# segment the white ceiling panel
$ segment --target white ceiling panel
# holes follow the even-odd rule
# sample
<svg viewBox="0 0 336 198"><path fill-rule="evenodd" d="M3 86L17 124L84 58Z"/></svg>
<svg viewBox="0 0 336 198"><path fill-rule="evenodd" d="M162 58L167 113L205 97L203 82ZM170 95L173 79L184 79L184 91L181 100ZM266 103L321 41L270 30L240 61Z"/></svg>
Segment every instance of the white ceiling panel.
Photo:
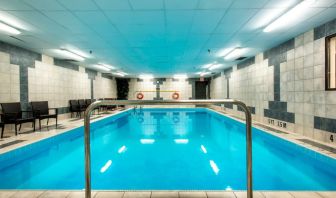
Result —
<svg viewBox="0 0 336 198"><path fill-rule="evenodd" d="M251 1L241 0L234 0L234 2L232 6L232 8L261 8L265 6L268 2L270 0L255 0Z"/></svg>
<svg viewBox="0 0 336 198"><path fill-rule="evenodd" d="M164 5L163 0L140 0L142 1L136 0L129 0L133 9L138 10L138 9L143 10L153 10L158 9L162 10L164 7Z"/></svg>
<svg viewBox="0 0 336 198"><path fill-rule="evenodd" d="M201 9L226 9L230 7L231 7L232 3L237 0L210 0L212 1L206 0L200 0L199 3L199 4L198 8Z"/></svg>
<svg viewBox="0 0 336 198"><path fill-rule="evenodd" d="M182 0L0 0L0 19L8 18L18 24L23 24L22 28L18 27L23 33L16 37L22 41L9 37L5 34L0 34L0 40L50 55L54 55L52 50L61 48L78 49L87 53L92 49L93 54L82 64L88 66L100 62L112 64L135 76L141 73L151 72L158 77L163 77L178 72L193 75L201 70L199 66L216 61L222 61L216 54L220 50L231 47L241 46L251 49L243 56L252 56L326 22L336 18L336 0L317 0L313 7L304 12L297 13L296 17L289 21L283 29L277 29L268 33L261 31L270 23L301 1L298 0ZM231 65L236 63L232 62L225 65ZM212 53L207 53L209 48Z"/></svg>
<svg viewBox="0 0 336 198"><path fill-rule="evenodd" d="M184 10L191 10L196 9L198 5L198 1L196 0L165 0L165 8L168 10L179 10L183 9Z"/></svg>
<svg viewBox="0 0 336 198"><path fill-rule="evenodd" d="M59 4L56 0L20 0L26 3L30 5L30 6L39 10L43 10L54 11L59 10L57 11L65 10L65 8Z"/></svg>
<svg viewBox="0 0 336 198"><path fill-rule="evenodd" d="M21 0L0 0L0 10L7 10L16 11L20 10L21 11L25 11L34 10L34 8L29 5L25 3Z"/></svg>
<svg viewBox="0 0 336 198"><path fill-rule="evenodd" d="M231 9L226 13L221 22L215 31L217 33L234 33L238 31L241 28L255 15L258 10L254 9Z"/></svg>
<svg viewBox="0 0 336 198"><path fill-rule="evenodd" d="M202 34L208 34L213 32L222 18L224 14L223 11L217 10L196 10L195 13L193 23L191 30L191 33Z"/></svg>
<svg viewBox="0 0 336 198"><path fill-rule="evenodd" d="M68 9L74 11L83 11L98 10L98 8L95 3L94 1L90 0L79 0L81 1L75 0L57 0L59 3Z"/></svg>
<svg viewBox="0 0 336 198"><path fill-rule="evenodd" d="M94 0L99 7L100 9L105 10L130 10L131 8L129 1L125 0Z"/></svg>

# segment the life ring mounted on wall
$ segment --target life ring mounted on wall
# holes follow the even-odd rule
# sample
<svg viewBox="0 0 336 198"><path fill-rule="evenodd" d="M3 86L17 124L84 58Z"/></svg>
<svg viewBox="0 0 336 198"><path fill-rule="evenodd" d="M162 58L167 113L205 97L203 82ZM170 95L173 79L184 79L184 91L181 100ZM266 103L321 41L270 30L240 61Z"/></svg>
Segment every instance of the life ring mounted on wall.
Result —
<svg viewBox="0 0 336 198"><path fill-rule="evenodd" d="M175 92L172 94L172 99L176 100L179 99L179 93Z"/></svg>
<svg viewBox="0 0 336 198"><path fill-rule="evenodd" d="M136 96L138 100L142 100L144 97L144 96L141 92L136 95Z"/></svg>

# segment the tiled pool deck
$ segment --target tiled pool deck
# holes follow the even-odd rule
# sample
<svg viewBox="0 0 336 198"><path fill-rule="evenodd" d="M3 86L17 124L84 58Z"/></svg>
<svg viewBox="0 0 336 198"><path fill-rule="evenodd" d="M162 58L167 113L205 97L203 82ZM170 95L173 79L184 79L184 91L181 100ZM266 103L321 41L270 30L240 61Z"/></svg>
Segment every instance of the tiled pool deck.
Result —
<svg viewBox="0 0 336 198"><path fill-rule="evenodd" d="M92 191L93 198L175 198L179 197L182 198L242 198L246 197L246 191ZM17 136L13 136L2 139L0 139L0 154L46 138L65 132L83 125L83 119L71 118L73 119L65 119L59 122L59 128L55 129L52 122L50 122L50 128L43 127L41 131L38 130L33 133L30 128L22 128L23 133ZM56 197L67 198L85 197L83 191L46 191L6 190L0 190L0 198L52 198ZM254 198L336 198L336 191L327 192L325 191L314 192L308 191L254 191ZM310 139L300 135L288 132L282 133L277 129L273 130L266 126L264 127L259 123L254 123L254 127L259 128L278 137L285 139L331 157L336 158L336 154L328 149L326 150L308 143L306 143L301 139ZM119 112L117 111L99 115L94 115L92 119L96 121ZM325 144L320 142L326 146L336 149L334 145ZM231 116L233 119L240 120Z"/></svg>

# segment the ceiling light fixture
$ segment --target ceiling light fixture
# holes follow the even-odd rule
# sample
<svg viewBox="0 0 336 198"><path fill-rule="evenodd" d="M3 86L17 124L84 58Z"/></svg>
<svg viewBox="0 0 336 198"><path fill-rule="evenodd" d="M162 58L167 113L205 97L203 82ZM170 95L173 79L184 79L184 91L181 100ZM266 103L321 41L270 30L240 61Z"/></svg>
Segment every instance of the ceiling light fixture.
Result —
<svg viewBox="0 0 336 198"><path fill-rule="evenodd" d="M210 72L201 72L200 75L202 77L210 74Z"/></svg>
<svg viewBox="0 0 336 198"><path fill-rule="evenodd" d="M224 57L234 50L236 48L228 48L220 50L217 54L218 57Z"/></svg>
<svg viewBox="0 0 336 198"><path fill-rule="evenodd" d="M109 68L113 70L114 69L116 69L116 67L108 64L102 63L98 63L98 64L103 66L107 68Z"/></svg>
<svg viewBox="0 0 336 198"><path fill-rule="evenodd" d="M231 51L231 52L224 57L225 60L232 60L236 58L237 58L243 54L247 52L247 48L235 48L235 49Z"/></svg>
<svg viewBox="0 0 336 198"><path fill-rule="evenodd" d="M96 67L94 68L105 71L110 71L111 69L102 65L98 64L97 64L93 66Z"/></svg>
<svg viewBox="0 0 336 198"><path fill-rule="evenodd" d="M316 2L316 0L304 0L291 9L274 21L265 28L264 27L263 32L270 32L288 25L291 23L292 23L297 19L304 15L304 14L308 7Z"/></svg>
<svg viewBox="0 0 336 198"><path fill-rule="evenodd" d="M13 35L17 35L21 34L21 32L13 27L10 26L4 23L0 22L0 31L2 31Z"/></svg>
<svg viewBox="0 0 336 198"><path fill-rule="evenodd" d="M78 61L84 61L85 59L85 58L73 52L66 49L62 49L58 50L55 50L57 53L63 56L67 56L65 57L73 59L75 60Z"/></svg>
<svg viewBox="0 0 336 198"><path fill-rule="evenodd" d="M175 79L182 79L180 80L187 79L188 78L186 74L176 74L172 77Z"/></svg>
<svg viewBox="0 0 336 198"><path fill-rule="evenodd" d="M125 77L123 76L128 75L126 73L122 72L114 72L111 74L118 76Z"/></svg>
<svg viewBox="0 0 336 198"><path fill-rule="evenodd" d="M221 68L223 65L221 64L215 64L210 67L209 68L210 71L213 70Z"/></svg>
<svg viewBox="0 0 336 198"><path fill-rule="evenodd" d="M149 74L143 74L139 75L139 78L145 80L150 80L154 78L153 75Z"/></svg>
<svg viewBox="0 0 336 198"><path fill-rule="evenodd" d="M207 69L213 65L213 63L208 63L210 64L206 64L200 67L203 69Z"/></svg>

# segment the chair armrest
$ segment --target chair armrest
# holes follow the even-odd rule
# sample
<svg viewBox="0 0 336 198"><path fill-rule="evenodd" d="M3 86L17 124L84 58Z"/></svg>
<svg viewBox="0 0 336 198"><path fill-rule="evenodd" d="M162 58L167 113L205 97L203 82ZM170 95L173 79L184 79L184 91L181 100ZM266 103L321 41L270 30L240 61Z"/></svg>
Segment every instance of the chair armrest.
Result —
<svg viewBox="0 0 336 198"><path fill-rule="evenodd" d="M49 110L54 110L56 115L58 115L58 108L49 108Z"/></svg>

